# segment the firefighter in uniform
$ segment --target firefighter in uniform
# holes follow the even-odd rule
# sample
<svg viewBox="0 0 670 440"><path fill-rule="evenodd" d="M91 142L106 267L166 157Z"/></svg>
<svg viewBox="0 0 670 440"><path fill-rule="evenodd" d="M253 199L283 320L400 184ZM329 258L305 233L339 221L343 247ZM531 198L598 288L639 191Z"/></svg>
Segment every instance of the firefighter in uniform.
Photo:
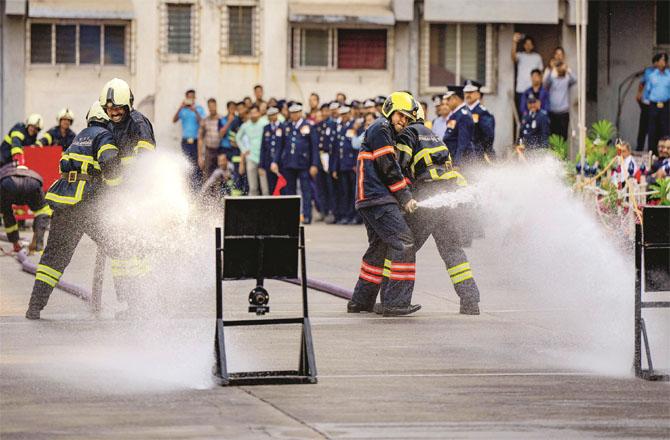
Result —
<svg viewBox="0 0 670 440"><path fill-rule="evenodd" d="M134 172L133 165L136 157L155 151L155 140L152 124L143 114L133 108L134 96L128 84L123 79L114 78L104 85L100 93L99 102L111 120L107 127L112 131L115 143L119 150L119 155L122 167L124 173ZM112 274L114 278L117 297L119 301L128 303L128 308L121 312L117 313L117 317L122 319L133 316L137 311L136 306L142 285L146 285L145 277L150 271L149 265L144 255L145 250L136 248L141 241L140 237L133 237L135 255L112 256L111 261ZM131 233L127 230L117 232L115 239L119 242Z"/></svg>
<svg viewBox="0 0 670 440"><path fill-rule="evenodd" d="M271 164L280 144L283 142L283 132L284 128L278 119L279 109L276 107L269 107L266 114L268 118L269 122L264 128L263 132L259 168L266 170L270 194L272 194L277 183L277 174L270 171Z"/></svg>
<svg viewBox="0 0 670 440"><path fill-rule="evenodd" d="M303 118L302 105L294 102L289 108L290 118L284 125L284 137L271 166L271 171L278 173L280 166L287 184L282 193L286 195L297 195L297 183L299 179L302 195L302 216L304 224L311 224L312 198L312 192L310 180L317 175L319 158L317 132L308 120Z"/></svg>
<svg viewBox="0 0 670 440"><path fill-rule="evenodd" d="M352 117L350 108L346 106L341 106L338 110L340 118L332 151L332 176L335 181L337 195L337 204L335 218L337 224L356 224L355 198L357 150L353 149L352 142L356 135L355 125L356 121Z"/></svg>
<svg viewBox="0 0 670 440"><path fill-rule="evenodd" d="M469 212L465 207L420 210L412 215L407 216L407 221L412 231L416 250L420 249L432 234L456 292L460 299L460 314L479 315L479 293L470 264L462 247L470 243L472 231L468 216ZM421 201L442 192L451 191L467 185L466 180L453 166L449 150L436 134L423 124L424 113L420 110L416 123L411 124L400 133L396 147L403 174L411 180L411 190L417 200Z"/></svg>
<svg viewBox="0 0 670 440"><path fill-rule="evenodd" d="M348 313L373 312L377 293L381 296L381 313L385 316L407 315L416 312L421 306L411 304L415 275L415 253L412 234L404 218L401 209L411 213L417 210L417 203L413 198L395 156L396 136L409 122L416 119L418 106L413 97L406 92L394 92L387 98L382 107L383 118L378 118L367 130L358 156L356 168L357 187L356 196L356 208L362 217L367 230L369 246L363 257L359 277L347 309Z"/></svg>
<svg viewBox="0 0 670 440"><path fill-rule="evenodd" d="M474 123L474 129L472 142L476 158L490 163L495 156L495 152L493 148L495 129L495 118L480 102L482 95L481 88L481 84L475 81L467 80L463 90L466 103L472 114L472 118Z"/></svg>
<svg viewBox="0 0 670 440"><path fill-rule="evenodd" d="M5 137L0 145L0 167L13 161L20 165L25 165L23 146L36 145L37 136L39 132L43 127L43 120L40 114L32 114L27 118L26 123L18 123L13 126Z"/></svg>
<svg viewBox="0 0 670 440"><path fill-rule="evenodd" d="M74 116L71 110L67 108L64 108L58 113L57 118L58 125L53 127L41 136L37 142L37 145L44 146L60 146L66 149L70 146L76 134L70 127L74 120Z"/></svg>
<svg viewBox="0 0 670 440"><path fill-rule="evenodd" d="M448 86L447 92L444 96L451 112L447 120L447 128L443 140L446 146L448 147L455 165L460 166L464 165L474 160L475 156L472 143L474 128L474 124L470 110L464 101L463 86Z"/></svg>
<svg viewBox="0 0 670 440"><path fill-rule="evenodd" d="M109 118L97 100L90 109L86 117L88 126L77 135L70 146L62 155L59 166L62 177L51 186L46 196L48 202L54 211L46 247L38 265L34 285L26 315L27 319L39 319L41 310L45 307L52 292L70 261L79 242L84 234L88 235L109 255L118 255L120 251L116 249L105 238L105 233L101 225L101 213L96 202L104 185L117 186L121 180L121 170L119 150L108 127Z"/></svg>
<svg viewBox="0 0 670 440"><path fill-rule="evenodd" d="M5 232L9 240L13 245L13 251L18 252L21 248L19 241L19 226L14 214L12 205L28 205L32 211L34 216L33 227L34 235L28 250L42 251L44 234L47 229L52 211L46 202L43 189L43 179L39 174L23 165L17 165L13 163L8 163L0 168L0 212L3 218Z"/></svg>

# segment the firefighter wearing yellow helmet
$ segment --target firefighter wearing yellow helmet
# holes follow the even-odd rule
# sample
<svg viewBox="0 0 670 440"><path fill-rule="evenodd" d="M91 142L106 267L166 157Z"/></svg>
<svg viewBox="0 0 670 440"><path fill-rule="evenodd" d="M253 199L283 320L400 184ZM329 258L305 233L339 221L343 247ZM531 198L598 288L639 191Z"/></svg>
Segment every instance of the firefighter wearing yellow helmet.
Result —
<svg viewBox="0 0 670 440"><path fill-rule="evenodd" d="M119 255L120 250L110 248L104 236L105 232L101 225L102 213L99 202L102 188L117 186L122 182L119 150L108 127L109 118L96 99L86 116L88 126L77 135L70 146L62 155L59 166L62 177L51 186L46 196L46 200L54 211L51 226L49 240L38 265L33 289L26 315L27 319L39 319L41 310L45 307L54 288L71 259L77 245L85 233L92 239L109 255Z"/></svg>
<svg viewBox="0 0 670 440"><path fill-rule="evenodd" d="M133 108L134 96L127 82L118 78L114 78L105 84L100 93L99 102L110 119L110 128L113 133L116 144L120 150L121 161L125 165L131 163L136 156L144 152L155 150L155 139L152 124L143 114Z"/></svg>
<svg viewBox="0 0 670 440"><path fill-rule="evenodd" d="M414 238L414 247L417 252L432 234L437 245L440 255L445 263L449 277L460 300L460 314L478 315L480 296L472 269L463 248L471 243L476 219L471 216L473 210L461 205L455 208L446 207L427 211L420 210L412 215L405 217ZM398 160L404 176L409 180L412 193L420 201L444 192L452 191L468 184L453 164L449 149L441 138L424 125L424 114L419 106L417 121L410 124L400 132L396 145Z"/></svg>
<svg viewBox="0 0 670 440"><path fill-rule="evenodd" d="M23 146L35 145L39 131L43 129L43 119L41 115L37 114L31 114L24 123L20 122L15 124L4 137L0 149L0 166L13 162L19 165L25 165Z"/></svg>
<svg viewBox="0 0 670 440"><path fill-rule="evenodd" d="M411 213L416 211L417 207L396 158L395 149L397 134L417 117L418 105L412 96L405 92L393 92L382 105L383 118L379 118L366 130L357 161L356 170L357 187L356 192L356 208L363 220L367 230L369 246L362 259L359 277L347 309L349 313L372 312L377 295L381 291L381 313L385 316L407 315L416 312L421 306L411 304L415 275L415 254L412 235L401 210Z"/></svg>
<svg viewBox="0 0 670 440"><path fill-rule="evenodd" d="M76 134L70 128L74 120L74 113L68 108L63 108L58 112L56 120L58 125L51 128L47 131L38 139L37 144L43 146L61 146L65 150L70 146Z"/></svg>

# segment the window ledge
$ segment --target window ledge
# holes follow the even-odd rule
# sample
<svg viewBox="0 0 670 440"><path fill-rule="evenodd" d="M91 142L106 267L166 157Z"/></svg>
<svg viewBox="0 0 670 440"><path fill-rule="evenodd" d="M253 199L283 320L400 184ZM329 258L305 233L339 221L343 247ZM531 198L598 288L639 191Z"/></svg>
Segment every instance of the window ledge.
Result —
<svg viewBox="0 0 670 440"><path fill-rule="evenodd" d="M375 74L384 73L389 74L391 70L387 69L345 69L325 67L294 67L289 70L296 72L305 72L328 73L339 73L337 72L356 74Z"/></svg>
<svg viewBox="0 0 670 440"><path fill-rule="evenodd" d="M190 63L194 63L198 61L198 56L195 54L182 54L166 53L162 53L161 57L161 61L163 62Z"/></svg>
<svg viewBox="0 0 670 440"><path fill-rule="evenodd" d="M228 64L260 64L260 56L231 56L221 55L221 63Z"/></svg>

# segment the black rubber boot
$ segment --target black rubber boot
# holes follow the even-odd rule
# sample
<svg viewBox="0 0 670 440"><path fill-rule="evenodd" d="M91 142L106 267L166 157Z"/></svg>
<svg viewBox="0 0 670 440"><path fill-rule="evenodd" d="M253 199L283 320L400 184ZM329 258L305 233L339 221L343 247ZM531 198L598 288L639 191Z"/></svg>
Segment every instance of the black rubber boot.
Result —
<svg viewBox="0 0 670 440"><path fill-rule="evenodd" d="M373 312L373 307L367 307L352 301L347 302L347 312L350 313L358 313L365 312L369 313Z"/></svg>
<svg viewBox="0 0 670 440"><path fill-rule="evenodd" d="M480 313L478 302L474 301L461 300L460 305L460 314L469 315L479 315Z"/></svg>
<svg viewBox="0 0 670 440"><path fill-rule="evenodd" d="M403 316L409 315L416 312L421 309L422 306L419 304L413 304L415 305L409 304L411 305L400 307L381 307L381 313L384 317Z"/></svg>
<svg viewBox="0 0 670 440"><path fill-rule="evenodd" d="M36 301L35 302L31 296L31 298L30 303L25 315L26 318L32 320L39 320L41 311L42 310L44 306Z"/></svg>

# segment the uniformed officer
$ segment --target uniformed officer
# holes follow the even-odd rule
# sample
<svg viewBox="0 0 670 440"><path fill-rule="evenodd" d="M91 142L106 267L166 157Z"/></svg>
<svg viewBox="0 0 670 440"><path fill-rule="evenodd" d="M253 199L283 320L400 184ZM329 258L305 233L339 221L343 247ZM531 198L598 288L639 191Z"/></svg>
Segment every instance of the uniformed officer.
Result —
<svg viewBox="0 0 670 440"><path fill-rule="evenodd" d="M461 166L473 161L475 158L472 141L474 130L474 123L471 112L464 101L463 86L449 85L445 96L447 104L451 111L447 121L447 128L444 136L443 141L450 151L454 165Z"/></svg>
<svg viewBox="0 0 670 440"><path fill-rule="evenodd" d="M472 140L475 153L477 159L482 159L489 163L495 156L495 151L493 147L495 131L495 118L481 102L482 94L481 89L482 85L476 81L468 80L464 85L464 95L465 101L472 114L474 125L473 138Z"/></svg>
<svg viewBox="0 0 670 440"><path fill-rule="evenodd" d="M269 192L272 194L277 182L277 174L269 170L279 147L283 141L284 129L278 118L279 112L279 108L275 107L269 107L266 114L270 123L264 126L261 148L261 154L259 168L265 170L268 181Z"/></svg>
<svg viewBox="0 0 670 440"><path fill-rule="evenodd" d="M521 124L521 132L519 144L526 148L541 148L548 147L548 138L550 134L550 122L549 117L546 111L540 108L541 104L534 94L529 94L527 101L528 113L523 118Z"/></svg>
<svg viewBox="0 0 670 440"><path fill-rule="evenodd" d="M335 187L331 173L332 152L331 152L334 141L333 133L335 130L331 124L330 111L327 104L316 112L314 124L317 134L319 155L318 168L318 173L316 179L316 192L317 206L319 210L319 220L322 220L329 224L335 222L336 194Z"/></svg>
<svg viewBox="0 0 670 440"><path fill-rule="evenodd" d="M89 126L77 135L68 149L63 153L60 163L61 178L50 187L46 199L54 211L49 237L46 247L38 265L34 285L26 315L27 319L39 319L41 310L45 307L52 292L69 263L82 236L86 234L100 246L107 255L118 257L122 251L113 245L115 240L105 240L106 233L101 225L102 214L96 204L101 192L101 187L118 185L122 180L120 152L108 127L109 118L97 100L91 107L86 117Z"/></svg>
<svg viewBox="0 0 670 440"><path fill-rule="evenodd" d="M332 151L333 160L331 170L331 175L335 181L337 197L337 206L335 214L336 224L356 224L355 198L356 176L355 173L358 151L353 148L352 141L357 135L355 127L355 122L352 117L351 111L348 106L341 106L338 111L340 117L335 140Z"/></svg>
<svg viewBox="0 0 670 440"><path fill-rule="evenodd" d="M381 295L381 313L386 316L405 315L416 312L421 306L411 304L415 275L415 253L412 234L400 209L410 213L417 210L417 203L413 198L395 156L396 135L409 123L417 118L418 105L412 96L404 92L394 92L387 99L382 107L384 117L376 120L366 131L356 164L356 209L362 217L367 231L369 245L363 257L359 277L347 309L348 313L373 312L377 293Z"/></svg>
<svg viewBox="0 0 670 440"><path fill-rule="evenodd" d="M423 209L405 217L413 235L416 252L420 249L432 234L456 292L460 299L460 314L479 315L479 292L469 263L463 247L471 242L472 234L476 230L471 226L470 210L466 207L460 206L455 208ZM419 202L440 193L454 190L467 185L466 180L453 166L449 151L441 139L423 124L424 115L420 112L415 123L411 124L400 133L396 147L401 168L405 177L410 178L412 194Z"/></svg>
<svg viewBox="0 0 670 440"><path fill-rule="evenodd" d="M19 241L19 226L14 214L12 205L28 205L32 211L34 216L33 227L34 235L28 250L42 250L44 234L48 226L51 213L51 208L46 204L43 188L43 179L39 174L23 165L17 165L11 162L0 167L0 212L3 218L5 232L9 240L13 245L13 251L18 252L21 248Z"/></svg>
<svg viewBox="0 0 670 440"><path fill-rule="evenodd" d="M39 132L43 127L43 120L41 115L37 114L31 114L27 119L25 124L19 122L12 127L9 132L4 138L2 144L0 144L0 167L13 161L20 165L24 165L25 163L23 147L36 144L37 136Z"/></svg>
<svg viewBox="0 0 670 440"><path fill-rule="evenodd" d="M37 142L37 145L46 146L60 146L64 149L70 146L75 136L75 132L70 129L72 122L73 124L74 117L73 112L68 108L64 108L57 114L57 119L58 125L54 126L41 136Z"/></svg>
<svg viewBox="0 0 670 440"><path fill-rule="evenodd" d="M303 109L300 103L295 102L290 105L289 110L290 119L285 125L284 138L271 166L271 171L278 173L280 167L287 184L282 193L286 195L297 195L297 183L299 179L302 195L302 215L304 224L311 224L312 191L310 184L310 175L312 179L317 175L319 157L317 133L313 126L303 116Z"/></svg>
<svg viewBox="0 0 670 440"><path fill-rule="evenodd" d="M136 172L133 166L136 157L155 151L155 140L152 124L143 114L133 108L134 96L127 82L121 79L115 78L104 85L100 93L99 102L111 120L108 127L112 132L115 143L119 150L119 155L124 173L131 173ZM142 286L147 286L144 278L150 271L149 265L145 257L145 250L137 248L142 245L141 237L133 237L133 246L131 255L125 248L123 255L112 255L111 263L115 284L117 297L119 301L128 303L128 308L116 314L118 318L132 317L137 311L137 300L142 291ZM133 234L131 228L118 232L116 241L129 241L126 236Z"/></svg>

